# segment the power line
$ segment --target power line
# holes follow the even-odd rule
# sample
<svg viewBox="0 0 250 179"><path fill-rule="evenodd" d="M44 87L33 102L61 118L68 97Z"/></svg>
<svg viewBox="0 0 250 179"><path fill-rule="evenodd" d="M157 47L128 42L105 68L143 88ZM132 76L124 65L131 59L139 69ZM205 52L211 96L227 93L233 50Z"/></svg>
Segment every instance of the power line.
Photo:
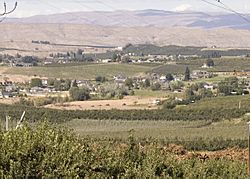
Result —
<svg viewBox="0 0 250 179"><path fill-rule="evenodd" d="M213 6L223 9L227 11L229 11L235 14L240 17L247 22L250 23L250 20L248 19L242 14L236 11L228 6L220 0L214 0L217 4L211 2L206 0L200 0L202 1ZM220 4L222 5L218 5L218 3Z"/></svg>
<svg viewBox="0 0 250 179"><path fill-rule="evenodd" d="M87 18L85 18L81 16L77 15L73 12L70 12L68 9L61 7L58 6L58 7L54 5L54 4L47 1L42 1L40 0L41 3L45 3L49 6L53 8L59 10L57 9L61 9L61 10L66 12L64 13L67 13L74 17L82 19L89 21L89 19Z"/></svg>
<svg viewBox="0 0 250 179"><path fill-rule="evenodd" d="M228 11L228 9L222 6L216 4L208 1L206 0L200 0L210 5L223 9ZM218 2L217 0L215 1Z"/></svg>
<svg viewBox="0 0 250 179"><path fill-rule="evenodd" d="M234 13L240 17L245 20L245 21L250 23L250 20L248 19L242 14L236 11L225 4L226 3L221 2L221 0L218 0L217 2L223 5L225 8Z"/></svg>
<svg viewBox="0 0 250 179"><path fill-rule="evenodd" d="M110 5L99 0L96 0L96 2L102 5L112 9L114 11L118 11L118 9ZM149 23L147 22L143 19L142 19L137 16L133 16L129 14L127 15L133 18L137 18L140 22L141 21L146 25ZM130 26L129 24L128 26Z"/></svg>
<svg viewBox="0 0 250 179"><path fill-rule="evenodd" d="M59 10L59 9L63 11L65 11L73 17L77 18L78 19L82 19L88 21L86 22L90 22L88 18L85 18L81 16L77 15L76 14L72 12L68 12L68 9L57 6L54 5L54 4L47 1L45 1L39 0L41 4L45 3L46 4L50 7L52 7L54 9ZM57 23L59 24L57 25L59 30L62 32L64 38L65 36L66 38L66 34L64 33L63 26L61 23ZM47 32L49 32L48 30Z"/></svg>
<svg viewBox="0 0 250 179"><path fill-rule="evenodd" d="M97 10L95 9L94 9L91 7L86 5L85 2L83 5L83 2L76 0L77 1L73 1L79 4L81 6L85 8L90 9L94 12ZM113 11L117 11L117 10L116 8L109 5L100 1L96 0L95 2L103 6L105 6L113 10ZM130 24L126 22L125 22L122 20L115 22L118 24L124 25L126 28L126 26L130 26ZM107 19L113 18L107 15L104 14L101 16L105 17L109 18Z"/></svg>

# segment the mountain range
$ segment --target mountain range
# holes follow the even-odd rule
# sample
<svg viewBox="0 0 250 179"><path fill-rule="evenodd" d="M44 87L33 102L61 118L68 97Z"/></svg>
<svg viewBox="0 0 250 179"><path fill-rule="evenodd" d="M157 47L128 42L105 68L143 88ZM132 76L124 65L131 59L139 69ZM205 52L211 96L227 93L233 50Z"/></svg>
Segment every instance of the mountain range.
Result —
<svg viewBox="0 0 250 179"><path fill-rule="evenodd" d="M250 48L250 24L241 17L235 14L210 13L196 12L175 12L156 10L142 10L140 11L125 11L103 12L79 12L60 14L46 15L42 15L24 18L9 18L0 25L0 32L1 36L0 45L0 49L9 49L8 52L16 53L16 49L21 52L29 54L30 52L39 53L48 53L62 51L74 50L80 46L89 45L101 45L124 46L129 43L136 44L152 44L162 46L168 45L214 47L215 46L223 48ZM65 44L70 45L65 47L49 45L40 45L32 43L32 41L48 41L52 44ZM69 49L73 45L75 49ZM250 17L245 14L245 18Z"/></svg>
<svg viewBox="0 0 250 179"><path fill-rule="evenodd" d="M216 28L250 29L250 23L245 20L240 16L236 14L215 13L193 12L175 12L150 9L145 10L129 11L112 11L80 12L75 12L59 14L45 15L41 15L24 18L11 18L6 20L6 23L14 22L15 23L33 23L46 24L50 23L57 24L85 24L90 25L109 26L132 27L138 26L141 27L149 26L160 27L191 27L207 29ZM244 17L250 19L250 15L245 14Z"/></svg>

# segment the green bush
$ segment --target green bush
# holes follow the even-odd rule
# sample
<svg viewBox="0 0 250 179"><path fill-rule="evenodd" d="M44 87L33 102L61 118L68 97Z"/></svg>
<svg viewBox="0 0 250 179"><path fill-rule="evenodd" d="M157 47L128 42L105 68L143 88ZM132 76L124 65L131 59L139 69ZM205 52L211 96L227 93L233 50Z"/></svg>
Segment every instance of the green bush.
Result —
<svg viewBox="0 0 250 179"><path fill-rule="evenodd" d="M86 140L82 140L78 138L71 132L66 129L56 128L46 123L44 123L32 128L27 126L5 133L0 131L0 177L3 178L155 178L159 177L164 178L247 178L247 163L243 162L220 158L221 159L211 159L203 160L193 157L185 159L180 159L174 154L166 150L157 143L153 143L143 146L139 143L131 136L126 144L117 142L103 144L102 142L94 141L90 139Z"/></svg>
<svg viewBox="0 0 250 179"><path fill-rule="evenodd" d="M72 87L69 91L70 97L73 99L71 100L78 101L82 101L90 99L90 93L88 89L83 88L83 89L76 87Z"/></svg>

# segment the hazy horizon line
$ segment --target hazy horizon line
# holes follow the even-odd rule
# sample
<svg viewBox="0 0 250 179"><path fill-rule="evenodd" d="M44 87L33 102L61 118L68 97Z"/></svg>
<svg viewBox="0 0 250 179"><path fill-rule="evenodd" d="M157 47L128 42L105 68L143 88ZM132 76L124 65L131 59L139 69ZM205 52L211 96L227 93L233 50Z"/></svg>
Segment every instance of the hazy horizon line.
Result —
<svg viewBox="0 0 250 179"><path fill-rule="evenodd" d="M99 13L97 12L101 13L104 12L102 13L108 12L106 13L119 12L123 12L121 11L128 12L132 12L149 11L156 11L167 12L183 14L188 13L200 13L212 15L216 15L231 14L235 14L231 12L227 12L219 11L218 12L212 11L205 11L207 12L201 11L192 10L180 11L167 10L161 9L151 9L149 8L147 9L132 10L126 9L108 10L103 10L87 11L81 10L83 11L76 11L66 12L62 12L46 14L39 14L27 16L21 17L17 17L13 16L9 17L5 17L8 19L18 19L34 17L39 16L47 16L54 15L65 14L82 13L95 13L93 12ZM250 15L250 14L244 13L241 14L246 15Z"/></svg>

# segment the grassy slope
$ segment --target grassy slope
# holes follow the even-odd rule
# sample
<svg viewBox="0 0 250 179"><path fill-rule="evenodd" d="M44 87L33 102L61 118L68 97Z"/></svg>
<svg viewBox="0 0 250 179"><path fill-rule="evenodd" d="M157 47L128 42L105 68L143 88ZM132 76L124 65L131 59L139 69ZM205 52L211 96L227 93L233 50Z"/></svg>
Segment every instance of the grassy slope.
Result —
<svg viewBox="0 0 250 179"><path fill-rule="evenodd" d="M112 77L113 75L124 74L122 75L132 76L136 74L143 73L151 70L152 68L153 67L145 66L134 65L122 64L94 64L90 65L71 66L51 67L42 67L20 68L8 68L5 74L16 74L32 76L35 75L48 77L55 78L59 78L80 79L92 79L96 77L97 75L101 75L109 77Z"/></svg>

